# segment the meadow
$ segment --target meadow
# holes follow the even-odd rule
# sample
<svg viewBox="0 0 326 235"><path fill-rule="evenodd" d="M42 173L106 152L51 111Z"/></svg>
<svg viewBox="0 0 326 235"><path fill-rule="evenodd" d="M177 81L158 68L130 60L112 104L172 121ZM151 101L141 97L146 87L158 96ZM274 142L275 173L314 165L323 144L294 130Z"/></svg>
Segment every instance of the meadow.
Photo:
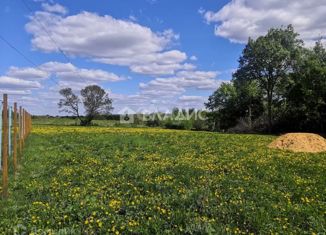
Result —
<svg viewBox="0 0 326 235"><path fill-rule="evenodd" d="M79 120L75 118L61 117L34 117L33 120L33 124L36 125L42 125L61 126L74 126L79 125ZM120 124L119 121L120 120L108 120L102 119L104 120L93 120L92 124L95 126L110 127L115 126Z"/></svg>
<svg viewBox="0 0 326 235"><path fill-rule="evenodd" d="M266 147L276 136L223 134L204 132L182 131L149 128L85 127L36 125L26 143L17 178L10 185L10 195L7 201L1 201L0 234L85 234L324 234L326 230L325 218L326 214L326 154L293 153L270 149Z"/></svg>

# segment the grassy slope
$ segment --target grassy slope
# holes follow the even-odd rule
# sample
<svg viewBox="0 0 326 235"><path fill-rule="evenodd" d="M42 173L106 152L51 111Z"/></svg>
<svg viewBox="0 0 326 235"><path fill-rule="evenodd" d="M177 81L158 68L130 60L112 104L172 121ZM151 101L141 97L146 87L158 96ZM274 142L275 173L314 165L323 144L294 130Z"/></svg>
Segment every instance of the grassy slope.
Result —
<svg viewBox="0 0 326 235"><path fill-rule="evenodd" d="M161 130L157 129L56 127L43 126L35 128L26 145L24 158L18 179L10 185L10 201L1 203L0 232L6 233L11 232L19 223L22 231L50 231L75 234L82 232L104 234L108 231L118 234L124 231L149 234L160 233L237 233L241 232L250 233L302 233L325 232L325 216L326 154L297 154L272 150L264 147L274 138L270 136L248 135L233 135L199 132Z"/></svg>

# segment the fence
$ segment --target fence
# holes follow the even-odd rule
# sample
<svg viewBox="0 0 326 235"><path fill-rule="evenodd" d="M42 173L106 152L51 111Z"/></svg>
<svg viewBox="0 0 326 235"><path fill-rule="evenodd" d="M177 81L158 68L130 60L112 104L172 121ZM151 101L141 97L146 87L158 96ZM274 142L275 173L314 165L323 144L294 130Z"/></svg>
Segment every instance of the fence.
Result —
<svg viewBox="0 0 326 235"><path fill-rule="evenodd" d="M20 106L18 111L17 107L17 103L14 103L12 107L8 105L8 98L7 94L4 94L2 103L0 105L0 144L1 148L0 155L0 168L2 172L2 196L5 200L8 196L8 181L9 163L13 163L13 170L14 176L16 176L18 161L22 156L22 152L25 140L30 132L32 127L31 116L27 111Z"/></svg>

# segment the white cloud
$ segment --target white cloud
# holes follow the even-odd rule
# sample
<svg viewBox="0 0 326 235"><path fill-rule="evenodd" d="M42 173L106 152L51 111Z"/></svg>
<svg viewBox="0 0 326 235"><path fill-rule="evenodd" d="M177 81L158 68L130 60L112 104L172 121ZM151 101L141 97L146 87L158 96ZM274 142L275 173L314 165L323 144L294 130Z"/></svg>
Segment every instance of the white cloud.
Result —
<svg viewBox="0 0 326 235"><path fill-rule="evenodd" d="M222 81L217 79L218 72L214 71L184 70L177 72L175 76L166 78L157 78L145 83L143 82L139 84L139 92L133 95L112 94L114 107L118 107L116 111L118 111L123 108L130 108L137 112L143 112L147 110L156 111L160 110L164 112L170 110L174 107L203 108L203 104L207 98L202 96L191 96L183 95L190 89L201 89L209 91L214 90L220 85Z"/></svg>
<svg viewBox="0 0 326 235"><path fill-rule="evenodd" d="M56 73L72 71L76 69L76 68L73 64L69 63L64 63L53 61L49 61L51 62L47 62L39 66L40 69L51 73Z"/></svg>
<svg viewBox="0 0 326 235"><path fill-rule="evenodd" d="M25 95L29 95L31 94L31 90L25 90L27 89L22 90L8 89L0 89L0 93L2 94L15 95L20 95L18 96Z"/></svg>
<svg viewBox="0 0 326 235"><path fill-rule="evenodd" d="M59 72L55 73L56 75L59 79L68 80L79 80L80 82L91 81L111 81L111 82L124 80L125 78L120 77L113 73L111 73L101 70L95 69L97 70L91 69L82 69L74 68L73 70L69 71Z"/></svg>
<svg viewBox="0 0 326 235"><path fill-rule="evenodd" d="M150 66L154 65L156 69L163 73L169 74L176 69L182 68L183 62L187 59L187 55L183 52L169 49L173 44L173 42L179 39L179 36L169 29L159 33L154 32L149 28L128 20L122 20L116 19L108 15L101 16L94 13L84 12L75 15L67 16L62 16L40 11L32 15L26 26L26 30L32 34L32 44L34 48L47 52L58 52L59 48L67 54L77 56L87 57L99 62L116 65L129 66L133 72L151 74ZM38 22L41 21L46 28L46 33Z"/></svg>
<svg viewBox="0 0 326 235"><path fill-rule="evenodd" d="M201 15L204 15L206 11L205 10L205 9L201 7L198 9L198 13Z"/></svg>
<svg viewBox="0 0 326 235"><path fill-rule="evenodd" d="M63 87L70 87L74 90L77 91L89 85L101 85L98 83L105 82L115 82L125 80L129 78L119 76L113 73L102 70L96 69L91 69L79 68L75 66L70 63L63 63L53 61L42 64L39 68L50 73L58 79L58 86L54 87L54 90L57 91Z"/></svg>
<svg viewBox="0 0 326 235"><path fill-rule="evenodd" d="M180 71L177 73L177 77L183 77L189 79L195 79L202 80L209 79L213 79L217 77L218 73L217 71Z"/></svg>
<svg viewBox="0 0 326 235"><path fill-rule="evenodd" d="M11 66L8 71L7 74L8 76L22 79L29 80L44 80L48 78L49 76L49 74L47 72L40 69L34 68L32 67L20 68L13 66Z"/></svg>
<svg viewBox="0 0 326 235"><path fill-rule="evenodd" d="M158 97L163 96L172 97L181 94L185 92L187 88L192 88L206 90L215 90L219 86L222 81L216 79L218 73L214 71L193 71L190 70L186 71L179 71L174 77L164 78L157 78L147 83L140 83L140 90L141 90L140 94L146 95L150 95L152 97Z"/></svg>
<svg viewBox="0 0 326 235"><path fill-rule="evenodd" d="M16 78L12 77L4 76L0 76L0 87L3 89L15 89L19 90L24 89L32 89L41 88L41 84L39 82L35 81L30 81Z"/></svg>
<svg viewBox="0 0 326 235"><path fill-rule="evenodd" d="M193 61L197 61L199 59L195 56L191 56L189 59Z"/></svg>
<svg viewBox="0 0 326 235"><path fill-rule="evenodd" d="M50 12L62 14L64 15L68 13L68 10L66 8L59 4L55 4L51 5L47 3L42 3L42 7L45 11Z"/></svg>
<svg viewBox="0 0 326 235"><path fill-rule="evenodd" d="M186 63L184 64L163 64L151 63L153 64L141 65L134 65L130 67L133 72L145 74L154 75L170 75L174 74L176 70L184 69L189 70L195 69L196 68L194 65Z"/></svg>
<svg viewBox="0 0 326 235"><path fill-rule="evenodd" d="M137 17L136 17L133 15L129 15L129 19L132 21L136 21L135 22L138 20Z"/></svg>
<svg viewBox="0 0 326 235"><path fill-rule="evenodd" d="M62 80L57 83L60 84L53 89L58 91L62 88L70 87L74 91L79 91L87 86L92 85L99 85L98 82L94 81L84 81L86 82L81 81L63 80Z"/></svg>
<svg viewBox="0 0 326 235"><path fill-rule="evenodd" d="M207 101L208 97L202 96L190 96L184 95L180 97L179 96L178 101L176 106L177 106L181 108L190 108L203 109L205 101Z"/></svg>
<svg viewBox="0 0 326 235"><path fill-rule="evenodd" d="M112 82L119 81L127 79L118 75L103 70L95 69L91 69L79 68L70 63L65 63L50 61L39 66L38 68L28 67L21 68L17 67L10 67L7 73L8 76L22 79L27 80L43 80L48 79L50 75L56 76L59 80L70 80L82 83L88 81L108 81Z"/></svg>
<svg viewBox="0 0 326 235"><path fill-rule="evenodd" d="M215 35L230 39L231 42L246 43L249 36L255 38L266 33L270 29L268 28L286 26L291 23L300 34L302 39L310 46L313 42L326 34L326 5L325 1L317 0L302 1L300 0L290 0L286 1L282 0L270 0L266 1L256 0L233 0L216 12L211 11L207 11L204 13L204 17L208 23L218 23L215 27Z"/></svg>
<svg viewBox="0 0 326 235"><path fill-rule="evenodd" d="M179 96L178 100L184 102L204 102L207 98L208 97L198 96L188 96L184 95L180 97Z"/></svg>
<svg viewBox="0 0 326 235"><path fill-rule="evenodd" d="M36 68L30 67L10 67L5 75L0 77L0 92L15 95L28 95L32 94L32 91L39 91L44 90L40 82L44 82L51 77L57 81L57 85L51 88L53 92L57 93L60 88L65 87L70 87L77 91L88 85L92 85L107 82L114 82L128 79L103 70L95 69L91 69L79 68L70 63L63 63L52 61L45 63Z"/></svg>
<svg viewBox="0 0 326 235"><path fill-rule="evenodd" d="M173 84L173 82L170 82L166 79L156 79L146 83L141 83L140 82L139 87L141 91L141 95L144 95L152 97L172 97L183 93L186 90L182 87L178 86L178 84Z"/></svg>

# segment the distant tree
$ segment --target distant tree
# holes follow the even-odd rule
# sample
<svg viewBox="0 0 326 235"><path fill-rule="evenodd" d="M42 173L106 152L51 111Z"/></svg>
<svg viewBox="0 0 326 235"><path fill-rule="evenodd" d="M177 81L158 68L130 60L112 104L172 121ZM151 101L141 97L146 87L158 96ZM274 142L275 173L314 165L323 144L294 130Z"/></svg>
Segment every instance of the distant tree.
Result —
<svg viewBox="0 0 326 235"><path fill-rule="evenodd" d="M81 94L86 114L86 117L84 121L84 125L90 125L92 120L98 115L104 115L109 114L112 109L112 101L109 97L105 90L100 87L96 85L90 85L81 90Z"/></svg>
<svg viewBox="0 0 326 235"><path fill-rule="evenodd" d="M239 60L239 67L235 74L236 77L245 78L249 80L256 80L265 94L267 105L268 127L269 133L272 129L273 107L273 100L275 97L275 91L279 83L282 83L282 79L286 78L292 70L293 62L295 58L297 49L302 47L302 41L297 38L298 34L294 32L293 28L290 24L287 28L273 29L273 28L268 31L267 35L259 37L255 40L249 39L248 43L244 49L242 55Z"/></svg>
<svg viewBox="0 0 326 235"><path fill-rule="evenodd" d="M80 125L91 125L92 120L98 115L108 115L112 109L112 101L109 97L105 90L100 87L96 85L90 85L81 90L82 102L84 106L85 111L85 115L83 118L80 114L79 104L81 103L80 98L74 94L71 88L63 88L58 92L64 97L59 101L58 105L61 112L66 112L75 116L80 120Z"/></svg>
<svg viewBox="0 0 326 235"><path fill-rule="evenodd" d="M237 105L237 92L235 86L231 83L222 83L220 87L210 96L209 95L208 101L205 105L207 109L211 111L211 114L207 115L210 120L213 131L214 130L226 129L234 125L235 125L237 117L238 117L237 112L238 112Z"/></svg>
<svg viewBox="0 0 326 235"><path fill-rule="evenodd" d="M78 96L74 94L71 88L64 88L59 91L59 92L63 97L64 98L60 99L58 104L60 113L61 112L65 112L72 115L77 117L80 121L81 123L83 120L79 113L79 108L80 100Z"/></svg>

